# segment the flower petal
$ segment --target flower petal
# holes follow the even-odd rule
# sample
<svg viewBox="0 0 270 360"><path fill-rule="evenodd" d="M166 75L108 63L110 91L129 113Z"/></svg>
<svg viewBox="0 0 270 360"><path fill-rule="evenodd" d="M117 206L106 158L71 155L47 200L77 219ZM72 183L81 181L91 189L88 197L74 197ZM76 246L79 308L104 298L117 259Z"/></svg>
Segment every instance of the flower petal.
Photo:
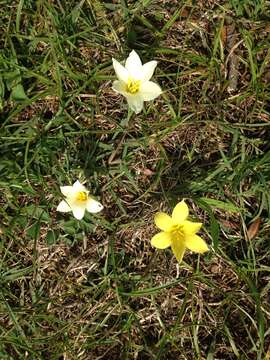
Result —
<svg viewBox="0 0 270 360"><path fill-rule="evenodd" d="M157 61L152 61L145 63L142 67L142 76L141 80L144 81L149 81L153 75L154 72L157 65Z"/></svg>
<svg viewBox="0 0 270 360"><path fill-rule="evenodd" d="M187 218L189 214L188 206L186 204L184 200L183 200L177 204L174 208L172 213L172 217L173 221L175 224L180 224L184 222Z"/></svg>
<svg viewBox="0 0 270 360"><path fill-rule="evenodd" d="M90 197L87 201L86 208L89 212L93 213L97 213L101 211L103 209L103 205L99 202L91 198Z"/></svg>
<svg viewBox="0 0 270 360"><path fill-rule="evenodd" d="M57 209L56 210L60 212L70 212L72 209L71 208L66 201L62 200L57 207Z"/></svg>
<svg viewBox="0 0 270 360"><path fill-rule="evenodd" d="M151 241L151 245L159 249L164 249L170 246L171 246L171 234L168 232L160 232L152 237Z"/></svg>
<svg viewBox="0 0 270 360"><path fill-rule="evenodd" d="M60 189L63 195L67 197L68 196L71 194L72 194L73 188L72 186L60 186Z"/></svg>
<svg viewBox="0 0 270 360"><path fill-rule="evenodd" d="M137 114L140 113L143 108L143 100L141 96L139 95L131 95L127 96L127 99L129 107Z"/></svg>
<svg viewBox="0 0 270 360"><path fill-rule="evenodd" d="M78 180L73 184L73 188L74 192L81 191L87 191L84 185L81 184L79 180Z"/></svg>
<svg viewBox="0 0 270 360"><path fill-rule="evenodd" d="M142 83L140 89L140 93L144 101L149 101L154 99L159 96L162 92L160 86L155 83L151 81L147 81Z"/></svg>
<svg viewBox="0 0 270 360"><path fill-rule="evenodd" d="M123 95L126 96L128 95L126 91L126 83L122 82L124 81L115 80L112 87L114 91Z"/></svg>
<svg viewBox="0 0 270 360"><path fill-rule="evenodd" d="M206 243L200 236L196 235L190 235L185 237L185 244L188 249L195 252L199 253L203 253L209 250L209 249Z"/></svg>
<svg viewBox="0 0 270 360"><path fill-rule="evenodd" d="M127 83L129 77L129 73L127 69L123 66L116 60L113 57L112 62L113 60L113 65L116 75L119 80L124 82Z"/></svg>
<svg viewBox="0 0 270 360"><path fill-rule="evenodd" d="M172 219L170 216L163 212L159 212L155 215L154 220L154 221L157 227L162 230L165 231L169 231L169 230L173 224Z"/></svg>
<svg viewBox="0 0 270 360"><path fill-rule="evenodd" d="M138 54L133 50L129 55L126 61L125 66L125 67L128 71L128 72L131 77L132 78L136 80L140 80L142 76L142 63Z"/></svg>
<svg viewBox="0 0 270 360"><path fill-rule="evenodd" d="M200 229L202 225L202 223L187 221L189 220L186 220L182 223L183 229L184 234L189 235L195 235Z"/></svg>
<svg viewBox="0 0 270 360"><path fill-rule="evenodd" d="M73 203L72 208L72 210L73 214L76 219L80 220L84 217L85 211L85 206L81 206L75 205Z"/></svg>
<svg viewBox="0 0 270 360"><path fill-rule="evenodd" d="M186 247L185 246L184 241L182 241L178 238L174 238L176 239L172 239L172 243L171 247L174 255L179 263L181 262L185 252Z"/></svg>

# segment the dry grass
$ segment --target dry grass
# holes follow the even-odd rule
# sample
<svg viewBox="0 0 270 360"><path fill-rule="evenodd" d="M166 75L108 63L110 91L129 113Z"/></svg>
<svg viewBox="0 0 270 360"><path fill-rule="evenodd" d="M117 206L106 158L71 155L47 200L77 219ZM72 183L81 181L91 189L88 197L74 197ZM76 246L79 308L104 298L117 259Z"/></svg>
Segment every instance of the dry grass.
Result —
<svg viewBox="0 0 270 360"><path fill-rule="evenodd" d="M81 1L8 2L2 0L0 10L1 79L4 85L4 93L0 93L2 104L1 148L0 273L0 359L96 360L101 359L207 359L267 359L269 351L269 190L269 57L269 2L199 1L192 5L187 1ZM202 235L211 246L211 251L204 256L187 253L181 266L177 263L170 250L159 251L151 247L150 239L157 231L153 223L153 215L160 210L169 212L182 197L187 199L192 217L205 223ZM154 58L159 62L155 77L164 90L163 95L145 107L143 112L129 119L125 99L112 91L113 70L110 57L123 60L132 48L137 50L145 62ZM77 178L81 179L102 202L105 208L101 215L89 215L81 222L55 211L60 198L59 185L72 183ZM17 101L11 91L18 82L22 85L28 99ZM250 224L259 217L260 221L250 237Z"/></svg>

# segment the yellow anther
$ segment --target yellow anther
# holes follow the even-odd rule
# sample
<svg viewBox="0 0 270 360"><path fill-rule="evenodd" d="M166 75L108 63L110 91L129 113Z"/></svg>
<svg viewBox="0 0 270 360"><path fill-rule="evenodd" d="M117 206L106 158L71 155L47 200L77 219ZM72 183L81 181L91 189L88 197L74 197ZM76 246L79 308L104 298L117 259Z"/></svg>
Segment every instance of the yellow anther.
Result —
<svg viewBox="0 0 270 360"><path fill-rule="evenodd" d="M79 191L76 195L76 200L79 201L86 201L88 197L87 193L83 191Z"/></svg>
<svg viewBox="0 0 270 360"><path fill-rule="evenodd" d="M134 94L138 92L140 88L141 82L140 80L136 80L128 79L127 85L126 87L126 91L129 93Z"/></svg>

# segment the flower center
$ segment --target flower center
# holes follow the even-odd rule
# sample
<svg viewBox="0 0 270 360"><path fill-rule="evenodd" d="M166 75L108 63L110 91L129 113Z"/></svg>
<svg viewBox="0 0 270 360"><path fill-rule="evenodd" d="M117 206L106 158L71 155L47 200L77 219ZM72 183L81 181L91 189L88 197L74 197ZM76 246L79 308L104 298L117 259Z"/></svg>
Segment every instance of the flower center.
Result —
<svg viewBox="0 0 270 360"><path fill-rule="evenodd" d="M134 94L138 92L140 88L141 82L140 80L136 80L128 79L128 81L126 87L126 91L129 93Z"/></svg>
<svg viewBox="0 0 270 360"><path fill-rule="evenodd" d="M86 192L84 191L80 191L79 192L78 191L76 195L76 199L77 201L81 201L83 202L87 200L88 196Z"/></svg>
<svg viewBox="0 0 270 360"><path fill-rule="evenodd" d="M178 239L182 239L184 237L184 233L182 227L182 225L180 225L176 224L178 225L173 225L170 230L171 234L172 232L173 237L177 238Z"/></svg>

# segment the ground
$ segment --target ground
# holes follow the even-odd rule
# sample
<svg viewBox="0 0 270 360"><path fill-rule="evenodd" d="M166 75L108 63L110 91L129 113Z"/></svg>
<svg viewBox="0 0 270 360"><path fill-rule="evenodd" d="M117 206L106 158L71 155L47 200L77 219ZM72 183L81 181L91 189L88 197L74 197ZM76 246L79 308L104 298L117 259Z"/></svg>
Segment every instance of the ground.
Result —
<svg viewBox="0 0 270 360"><path fill-rule="evenodd" d="M89 360L145 359L184 360L270 359L269 215L270 209L269 183L270 179L270 116L269 99L270 67L270 2L262 0L193 1L183 0L68 0L0 0L0 137L0 191L0 297L0 359ZM171 212L175 204L184 198L190 208L190 219L204 223L201 234L211 250L203 255L187 252L182 263L178 264L170 249L158 250L151 246L151 237L158 232L152 219L157 211ZM158 65L153 78L163 89L162 96L145 104L144 110L137 115L128 111L126 99L111 89L115 76L111 57L123 62L134 48L144 62L158 60ZM60 186L73 184L78 178L104 206L104 210L96 215L88 213L81 222L68 215L55 211L61 199Z"/></svg>

